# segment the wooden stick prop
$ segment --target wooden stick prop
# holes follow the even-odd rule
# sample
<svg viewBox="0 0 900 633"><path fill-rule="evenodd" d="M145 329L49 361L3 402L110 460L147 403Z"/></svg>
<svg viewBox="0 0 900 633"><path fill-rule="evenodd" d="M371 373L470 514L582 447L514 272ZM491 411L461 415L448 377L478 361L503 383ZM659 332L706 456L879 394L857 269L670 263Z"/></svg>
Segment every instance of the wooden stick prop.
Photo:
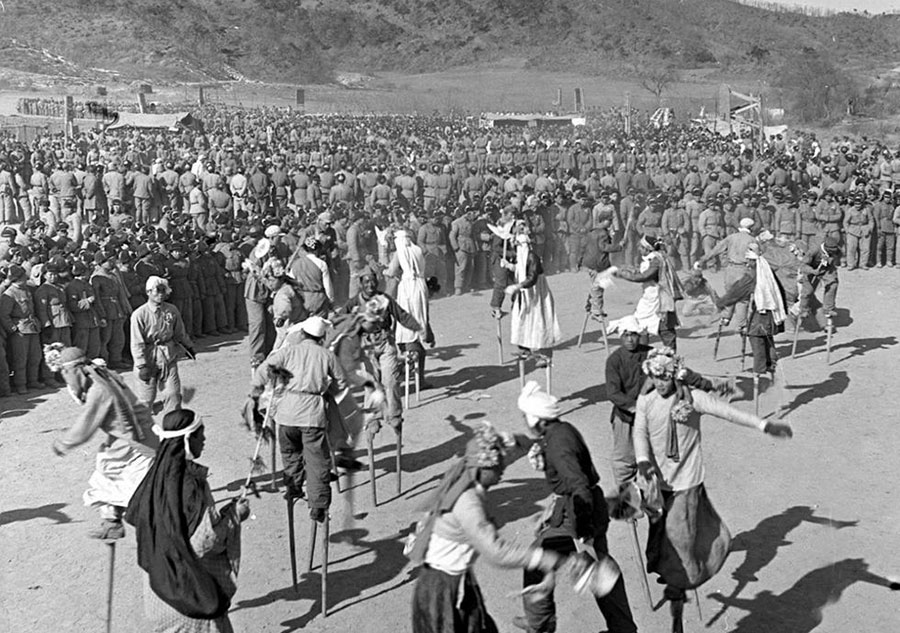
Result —
<svg viewBox="0 0 900 633"><path fill-rule="evenodd" d="M113 605L114 583L114 572L116 548L115 540L105 541L109 549L108 587L107 598L106 629L106 633L112 633L112 613Z"/></svg>
<svg viewBox="0 0 900 633"><path fill-rule="evenodd" d="M260 458L261 447L263 442L271 440L274 448L275 442L275 438L269 427L275 402L275 394L274 390L267 406L266 413L259 432L253 456L251 459L251 466L241 492L240 498L246 498L248 491L255 490L252 480L254 475L260 472L264 472L264 464Z"/></svg>
<svg viewBox="0 0 900 633"><path fill-rule="evenodd" d="M831 348L833 329L833 323L832 318L830 315L826 320L826 362L829 366L831 363Z"/></svg>
<svg viewBox="0 0 900 633"><path fill-rule="evenodd" d="M632 544L634 549L635 557L639 567L638 573L641 579L645 597L648 605L651 610L653 609L652 597L645 569L645 565L641 548L637 527L637 521L633 520L627 521L631 524L632 540Z"/></svg>

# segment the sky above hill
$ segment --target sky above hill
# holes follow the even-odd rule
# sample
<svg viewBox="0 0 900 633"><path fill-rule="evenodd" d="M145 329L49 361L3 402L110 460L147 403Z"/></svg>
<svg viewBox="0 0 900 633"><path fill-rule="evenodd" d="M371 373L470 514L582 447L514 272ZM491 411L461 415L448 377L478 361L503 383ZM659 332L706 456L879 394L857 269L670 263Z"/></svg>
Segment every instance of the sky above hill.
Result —
<svg viewBox="0 0 900 633"><path fill-rule="evenodd" d="M779 4L790 5L800 5L841 11L866 10L872 13L876 13L890 11L900 11L900 0L771 0Z"/></svg>

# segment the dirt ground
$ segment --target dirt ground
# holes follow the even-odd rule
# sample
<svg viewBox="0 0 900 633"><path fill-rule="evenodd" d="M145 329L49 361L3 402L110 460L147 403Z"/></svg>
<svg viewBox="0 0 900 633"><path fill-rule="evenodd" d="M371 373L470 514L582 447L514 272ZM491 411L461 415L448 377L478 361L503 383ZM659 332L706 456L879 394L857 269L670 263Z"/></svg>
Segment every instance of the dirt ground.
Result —
<svg viewBox="0 0 900 633"><path fill-rule="evenodd" d="M900 271L841 272L839 329L834 337L830 365L826 364L823 333L802 333L796 359L782 362L790 386L782 396L796 437L787 443L713 419L704 420L706 481L710 497L735 537L733 551L721 572L699 590L702 621L693 603L686 606L686 631L702 631L714 616L719 616L708 630L746 633L877 632L896 630L900 617L900 594L886 588L900 573L897 527L900 518L892 469L900 445L895 434L898 398L892 393L900 319L893 303L900 294ZM321 617L320 567L302 575L298 594L291 588L285 508L281 495L265 491L251 503L255 519L244 523L241 573L230 616L238 632L408 631L414 575L402 553L402 537L419 507L482 418L514 432L525 428L514 406L518 387L515 363L498 364L494 321L489 318L486 292L433 302L433 324L440 345L429 356L428 377L435 385L407 415L401 496L395 495L394 433L384 430L376 439L379 506L373 508L367 481L359 476L356 487L337 496L333 507L327 620ZM51 440L71 423L79 411L65 392L0 400L0 472L7 489L0 504L0 552L2 559L0 630L19 633L104 631L108 548L85 537L98 516L80 503L99 438L61 460L50 452ZM233 497L246 474L255 441L238 424L238 409L248 388L246 343L236 338L201 343L198 361L181 363L182 380L191 397L190 404L206 418L207 446L201 462L210 466L210 481L218 501ZM554 355L553 388L570 420L584 433L607 491L612 480L608 454L610 405L603 394L605 352L596 328L591 327L581 348L576 347L588 282L585 275L570 273L550 278L565 339ZM547 491L542 478L523 459L510 466L502 483L489 493L493 513L505 537L528 541ZM113 630L120 633L147 630L142 617L142 573L136 565L133 531L117 547ZM685 318L678 345L692 367L713 375L739 370L739 337L723 337L719 363L711 361L714 330L707 316ZM614 523L609 530L610 549L621 565L637 623L642 631L669 631L668 609L651 610L642 593L630 532L626 524ZM515 631L510 621L522 608L512 594L520 588L522 575L478 563L477 570L489 609L503 631ZM566 585L558 591L559 632L592 633L605 628L597 608ZM611 318L630 311L639 294L638 285L621 281L606 294ZM304 507L297 506L299 564L305 572L309 525ZM777 388L762 397L763 413L775 410ZM780 354L789 357L789 336L781 336ZM662 599L661 587L650 580L654 603ZM638 526L642 543L646 537L646 522ZM751 411L751 400L736 405Z"/></svg>

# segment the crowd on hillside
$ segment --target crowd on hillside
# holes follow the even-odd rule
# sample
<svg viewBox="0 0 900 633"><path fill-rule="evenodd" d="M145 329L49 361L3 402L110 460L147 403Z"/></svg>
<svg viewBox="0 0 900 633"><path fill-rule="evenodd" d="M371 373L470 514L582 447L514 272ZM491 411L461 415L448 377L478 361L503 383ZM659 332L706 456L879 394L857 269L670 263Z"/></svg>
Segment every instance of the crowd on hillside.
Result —
<svg viewBox="0 0 900 633"><path fill-rule="evenodd" d="M263 358L274 321L285 318L270 310L274 293L262 280L272 271L246 265L256 247L279 254L287 270L295 258L308 253L328 266L328 305L339 306L358 290L361 270L386 267L392 254L394 231L405 228L425 252L427 273L442 294L459 294L491 286L492 228L503 211L526 219L546 273L596 267L604 252L622 249L626 265L639 266L641 236L659 238L678 268L686 271L698 262L715 267L736 264L716 245L741 228L789 241L797 262L825 245L841 247L843 264L850 268L895 266L900 217L900 152L872 139L821 141L808 134L769 138L764 147L752 147L749 137L722 137L691 124L659 127L636 120L627 135L618 111L590 117L586 126L482 129L475 120L440 116L305 116L288 109L229 109L209 105L195 113L204 130L84 130L67 142L62 136L42 135L29 144L0 137L0 397L55 382L41 358L41 343L71 342L118 368L128 367L127 316L146 301L145 283L152 276L167 278L190 335L202 338L249 329L253 363Z"/></svg>

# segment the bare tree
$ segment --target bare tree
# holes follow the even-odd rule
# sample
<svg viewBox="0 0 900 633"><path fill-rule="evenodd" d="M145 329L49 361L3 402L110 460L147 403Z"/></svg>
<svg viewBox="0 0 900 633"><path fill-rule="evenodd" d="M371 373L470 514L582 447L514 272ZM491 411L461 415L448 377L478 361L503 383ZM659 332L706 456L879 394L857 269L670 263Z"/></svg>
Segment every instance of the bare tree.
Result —
<svg viewBox="0 0 900 633"><path fill-rule="evenodd" d="M640 86L645 90L655 96L658 106L661 106L663 96L673 85L679 81L680 75L678 69L670 65L664 65L657 62L641 62L634 64L634 73Z"/></svg>

